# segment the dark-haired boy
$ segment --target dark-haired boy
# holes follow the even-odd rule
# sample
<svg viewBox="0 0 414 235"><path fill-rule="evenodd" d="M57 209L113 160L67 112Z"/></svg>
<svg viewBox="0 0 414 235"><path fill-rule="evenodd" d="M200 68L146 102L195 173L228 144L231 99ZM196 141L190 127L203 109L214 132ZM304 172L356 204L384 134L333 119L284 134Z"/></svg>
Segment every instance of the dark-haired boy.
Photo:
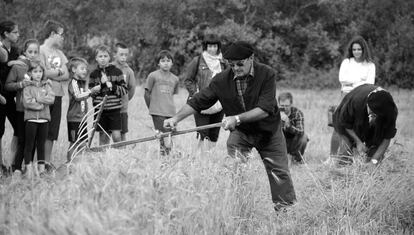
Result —
<svg viewBox="0 0 414 235"><path fill-rule="evenodd" d="M162 132L167 132L168 130L163 127L164 120L165 120L173 116L176 112L174 102L173 95L178 93L178 82L179 80L177 76L170 72L173 62L172 54L168 51L164 50L157 55L156 59L159 69L149 74L146 81L144 98L150 114L152 117L155 129ZM171 140L167 141L160 139L160 150L162 155L168 155L171 150Z"/></svg>
<svg viewBox="0 0 414 235"><path fill-rule="evenodd" d="M61 49L64 41L64 26L60 23L55 21L49 20L45 24L39 35L39 41L43 41L43 43L40 47L40 58L42 66L45 68L45 76L52 81L52 90L55 95L54 104L49 106L50 110L51 120L49 123L49 129L47 138L45 142L45 159L46 163L52 162L51 155L54 143L58 138L60 127L62 108L62 96L64 96L63 83L69 79L69 75L67 67L68 60ZM46 169L50 170L49 165L46 165Z"/></svg>
<svg viewBox="0 0 414 235"><path fill-rule="evenodd" d="M110 140L108 135L112 135L113 142L117 142L121 141L121 116L120 112L122 105L122 97L128 93L127 86L122 71L114 65L110 64L110 55L111 53L109 47L100 44L95 51L95 58L97 62L97 67L90 75L89 87L92 91L93 105L95 106L102 102L105 96L108 96L102 112L97 130L100 134L99 141L100 145L108 144Z"/></svg>
<svg viewBox="0 0 414 235"><path fill-rule="evenodd" d="M121 43L117 43L115 46L116 51L115 52L114 60L112 64L114 65L123 72L126 83L127 84L128 94L123 96L122 100L121 117L121 140L124 141L126 140L126 134L128 131L128 103L133 97L135 93L136 83L135 79L134 72L130 67L127 62L129 55L129 48L125 44Z"/></svg>

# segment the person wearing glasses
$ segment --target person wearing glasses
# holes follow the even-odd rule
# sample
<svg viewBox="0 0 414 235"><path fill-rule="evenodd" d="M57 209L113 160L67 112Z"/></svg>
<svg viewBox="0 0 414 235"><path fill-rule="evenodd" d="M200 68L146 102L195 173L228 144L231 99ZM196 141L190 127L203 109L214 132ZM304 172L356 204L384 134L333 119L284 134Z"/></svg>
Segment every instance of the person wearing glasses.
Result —
<svg viewBox="0 0 414 235"><path fill-rule="evenodd" d="M174 129L179 122L188 116L210 107L219 100L222 105L225 116L222 121L222 127L230 132L227 142L227 151L230 156L236 156L244 160L253 148L257 149L264 163L268 177L275 211L279 211L295 203L296 197L288 165L286 143L281 128L281 118L275 95L276 91L276 72L268 66L254 60L254 49L252 45L242 40L229 45L223 55L228 62L229 68L216 75L208 86L202 89L191 98L186 103L176 115L164 121L164 127Z"/></svg>
<svg viewBox="0 0 414 235"><path fill-rule="evenodd" d="M18 26L15 22L9 21L2 21L0 24L0 93L0 162L1 166L0 173L4 173L4 174L8 173L8 166L5 166L5 162L3 160L1 140L4 134L5 130L5 126L6 116L10 123L13 128L14 134L11 142L11 146L12 152L15 151L17 146L17 142L18 128L16 120L17 118L15 98L16 92L10 92L5 90L5 84L9 73L12 67L8 65L8 61L17 60L19 55L17 46L15 46L20 36ZM10 154L14 156L14 153Z"/></svg>
<svg viewBox="0 0 414 235"><path fill-rule="evenodd" d="M396 135L396 121L398 113L397 107L390 93L382 88L371 84L364 84L355 88L344 97L340 104L336 109L333 115L333 125L341 140L339 151L340 158L338 163L339 165L352 164L353 160L352 156L358 155L364 157L366 162L370 162L375 165L383 160L385 152L389 146L391 139Z"/></svg>
<svg viewBox="0 0 414 235"><path fill-rule="evenodd" d="M67 66L68 60L62 50L64 39L64 28L62 24L56 21L49 20L45 24L39 35L39 41L44 42L40 47L40 58L42 65L45 69L45 76L52 81L52 90L55 95L54 104L50 105L51 120L49 124L49 129L47 138L45 142L45 159L46 163L51 163L51 155L53 148L53 143L57 140L60 128L62 104L62 96L64 95L63 82L69 80L69 74ZM46 164L47 171L51 171L50 165Z"/></svg>
<svg viewBox="0 0 414 235"><path fill-rule="evenodd" d="M224 70L225 66L222 56L221 49L221 43L218 37L213 34L207 34L204 38L202 45L203 52L192 60L188 66L185 76L185 80L184 82L189 93L189 100L196 93L204 87L208 86L214 76ZM218 100L213 106L196 114L195 112L194 117L196 126L201 126L221 122L224 115L221 104ZM204 146L208 149L214 146L218 140L220 129L220 127L197 131L197 137L199 140L199 148Z"/></svg>
<svg viewBox="0 0 414 235"><path fill-rule="evenodd" d="M304 154L307 144L309 140L307 136L304 131L304 117L303 112L296 107L292 106L293 100L293 95L289 92L284 92L279 95L278 98L279 105L281 112L280 111L282 122L282 130L286 140L287 151L293 158L293 163L304 164Z"/></svg>

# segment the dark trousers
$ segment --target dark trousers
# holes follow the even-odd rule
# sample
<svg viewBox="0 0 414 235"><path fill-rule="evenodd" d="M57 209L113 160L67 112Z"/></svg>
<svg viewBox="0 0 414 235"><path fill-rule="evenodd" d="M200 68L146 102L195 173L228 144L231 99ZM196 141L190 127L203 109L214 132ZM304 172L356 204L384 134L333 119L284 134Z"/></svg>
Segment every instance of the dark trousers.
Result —
<svg viewBox="0 0 414 235"><path fill-rule="evenodd" d="M25 139L24 156L24 160L26 165L30 163L33 159L33 155L32 153L34 146L36 146L37 152L37 159L40 163L44 163L45 157L45 143L47 136L49 123L47 122L43 123L39 123L31 122L27 121L26 124Z"/></svg>
<svg viewBox="0 0 414 235"><path fill-rule="evenodd" d="M339 134L334 130L331 137L330 148L330 155L338 155L339 153L339 149L341 141L341 138Z"/></svg>
<svg viewBox="0 0 414 235"><path fill-rule="evenodd" d="M5 131L5 124L6 116L9 121L14 131L14 136L17 136L17 132L16 130L17 126L16 119L16 104L14 98L14 96L5 96L6 100L7 103L3 105L4 104L0 104L0 140L3 136Z"/></svg>
<svg viewBox="0 0 414 235"><path fill-rule="evenodd" d="M249 135L237 130L231 132L227 141L227 148L229 156L234 156L241 153L243 157L250 152L253 147L256 148L260 155L265 167L269 180L273 203L291 204L296 201L296 197L288 165L288 159L287 157L286 142L283 134L280 128L271 136L264 136L260 133L256 134L249 134Z"/></svg>
<svg viewBox="0 0 414 235"><path fill-rule="evenodd" d="M307 144L309 140L307 135L303 133L304 134L298 135L294 135L294 136L290 138L285 136L286 138L287 152L293 156L295 161L302 161L303 159L304 152L306 148Z"/></svg>
<svg viewBox="0 0 414 235"><path fill-rule="evenodd" d="M151 115L153 120L154 128L159 131L164 133L169 131L163 127L164 121L165 120L171 117L160 116L156 115ZM171 146L166 146L164 139L165 138L160 138L160 151L162 155L169 154L171 150ZM172 146L172 141L171 144Z"/></svg>
<svg viewBox="0 0 414 235"><path fill-rule="evenodd" d="M13 165L13 169L21 170L24 157L25 137L25 129L24 112L17 111L16 113L16 117L17 131L16 129L18 139L17 146L17 151L16 151Z"/></svg>
<svg viewBox="0 0 414 235"><path fill-rule="evenodd" d="M195 122L197 127L200 126L212 124L216 123L221 122L224 116L224 112L220 110L220 112L213 114L208 114L195 113L194 116ZM217 142L219 136L220 128L221 127L216 127L218 128L212 128L204 130L201 130L197 132L197 138L201 140L203 140L207 138L212 142Z"/></svg>

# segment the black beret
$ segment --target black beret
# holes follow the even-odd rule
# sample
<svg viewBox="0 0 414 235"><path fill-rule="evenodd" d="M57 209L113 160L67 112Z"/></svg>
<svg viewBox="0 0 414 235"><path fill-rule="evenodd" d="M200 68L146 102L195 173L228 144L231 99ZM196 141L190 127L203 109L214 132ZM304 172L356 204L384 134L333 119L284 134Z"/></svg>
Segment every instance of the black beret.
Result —
<svg viewBox="0 0 414 235"><path fill-rule="evenodd" d="M229 45L225 51L223 55L224 58L228 60L241 60L245 59L249 57L254 53L254 49L252 45L250 43L243 41L238 41Z"/></svg>

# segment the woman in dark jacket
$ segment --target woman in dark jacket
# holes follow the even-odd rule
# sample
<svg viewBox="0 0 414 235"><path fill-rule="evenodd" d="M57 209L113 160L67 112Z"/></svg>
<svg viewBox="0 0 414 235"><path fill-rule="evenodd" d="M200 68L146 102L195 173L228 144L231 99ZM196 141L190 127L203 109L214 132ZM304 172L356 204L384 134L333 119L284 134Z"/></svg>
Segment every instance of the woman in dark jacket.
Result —
<svg viewBox="0 0 414 235"><path fill-rule="evenodd" d="M224 70L225 66L221 52L221 43L218 37L212 33L205 36L202 44L203 50L201 54L193 59L188 66L185 76L185 84L189 94L189 100L196 93L209 85L213 77ZM218 101L217 103L206 110L204 110L194 115L196 126L201 126L221 122L224 115L221 105ZM204 141L207 146L214 146L218 139L220 130L220 127L198 131L197 136L200 146Z"/></svg>

